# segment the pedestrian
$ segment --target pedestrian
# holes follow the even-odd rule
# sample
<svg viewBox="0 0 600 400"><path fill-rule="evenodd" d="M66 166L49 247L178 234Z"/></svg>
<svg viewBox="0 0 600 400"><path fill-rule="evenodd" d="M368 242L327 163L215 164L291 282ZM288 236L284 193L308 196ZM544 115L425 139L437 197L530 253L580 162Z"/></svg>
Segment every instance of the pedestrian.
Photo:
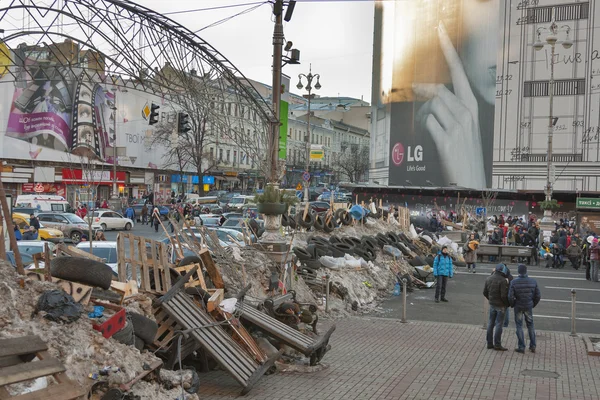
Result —
<svg viewBox="0 0 600 400"><path fill-rule="evenodd" d="M576 241L572 240L570 245L567 249L566 254L567 252L567 256L575 270L578 270L581 263L582 253L582 249L578 246Z"/></svg>
<svg viewBox="0 0 600 400"><path fill-rule="evenodd" d="M29 228L22 236L22 240L37 240L38 236L37 232L34 226L29 226Z"/></svg>
<svg viewBox="0 0 600 400"><path fill-rule="evenodd" d="M40 224L38 219L34 214L30 214L30 226L32 226L37 230L41 229L40 228Z"/></svg>
<svg viewBox="0 0 600 400"><path fill-rule="evenodd" d="M446 298L446 287L448 279L453 277L453 268L452 259L448 253L448 247L444 245L434 260L433 267L433 276L437 279L435 297L435 302L439 303L440 299L443 302L449 302Z"/></svg>
<svg viewBox="0 0 600 400"><path fill-rule="evenodd" d="M144 204L141 210L141 213L142 225L146 225L148 222L148 208L146 204Z"/></svg>
<svg viewBox="0 0 600 400"><path fill-rule="evenodd" d="M594 282L598 282L598 272L600 256L600 248L598 242L598 238L594 237L592 240L592 243L590 247L590 253L591 275L591 280Z"/></svg>
<svg viewBox="0 0 600 400"><path fill-rule="evenodd" d="M525 320L529 336L529 350L534 354L536 347L536 337L533 318L533 308L535 308L541 299L541 294L537 283L535 279L528 277L527 272L527 267L523 264L518 265L518 277L511 282L509 290L509 304L514 307L516 331L518 342L518 347L514 350L519 353L524 353L526 346L523 331L523 317Z"/></svg>
<svg viewBox="0 0 600 400"><path fill-rule="evenodd" d="M486 280L483 293L484 297L489 301L489 314L486 339L487 339L487 348L499 351L509 350L501 345L502 333L506 310L509 305L508 296L509 287L508 282L508 268L503 264L498 264L495 269L494 273Z"/></svg>
<svg viewBox="0 0 600 400"><path fill-rule="evenodd" d="M477 260L477 251L479 243L475 238L474 233L471 233L468 243L463 247L464 253L464 260L467 266L468 273L472 268L473 273L475 273L476 264Z"/></svg>
<svg viewBox="0 0 600 400"><path fill-rule="evenodd" d="M103 199L103 201L101 207L103 209L108 209L109 207L109 205L106 199Z"/></svg>
<svg viewBox="0 0 600 400"><path fill-rule="evenodd" d="M510 246L515 246L515 235L516 237L515 227L511 225L511 226L508 227L506 238L507 236L507 245Z"/></svg>
<svg viewBox="0 0 600 400"><path fill-rule="evenodd" d="M155 212L153 212L152 217L152 225L154 226L155 230L155 232L158 232L158 228L160 224L160 215L157 208L156 210L155 208Z"/></svg>
<svg viewBox="0 0 600 400"><path fill-rule="evenodd" d="M125 217L131 219L134 224L135 224L135 212L131 206L129 204L125 212Z"/></svg>
<svg viewBox="0 0 600 400"><path fill-rule="evenodd" d="M102 230L98 230L95 235L94 240L99 241L105 241L107 240L105 236L103 231Z"/></svg>
<svg viewBox="0 0 600 400"><path fill-rule="evenodd" d="M18 241L22 240L22 235L20 230L16 222L17 221L13 221L14 232L16 241Z"/></svg>

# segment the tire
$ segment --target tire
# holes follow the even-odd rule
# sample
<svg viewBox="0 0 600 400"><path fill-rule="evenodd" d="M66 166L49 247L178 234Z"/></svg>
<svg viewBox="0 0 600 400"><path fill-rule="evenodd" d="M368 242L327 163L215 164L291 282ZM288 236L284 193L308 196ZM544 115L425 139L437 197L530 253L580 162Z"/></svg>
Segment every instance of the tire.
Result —
<svg viewBox="0 0 600 400"><path fill-rule="evenodd" d="M390 244L389 239L387 236L381 233L378 233L375 238L377 241L380 247L383 248L384 245L386 245Z"/></svg>
<svg viewBox="0 0 600 400"><path fill-rule="evenodd" d="M316 261L317 259L318 261L321 256L332 256L333 253L331 249L327 247L322 247L317 245L315 248L314 253Z"/></svg>
<svg viewBox="0 0 600 400"><path fill-rule="evenodd" d="M395 232L391 231L389 233L388 231L388 236L392 238L393 238L394 242L400 242L402 241L400 237Z"/></svg>
<svg viewBox="0 0 600 400"><path fill-rule="evenodd" d="M414 267L419 266L427 265L427 262L423 260L420 256L418 256L414 258L409 260L408 262L410 265Z"/></svg>
<svg viewBox="0 0 600 400"><path fill-rule="evenodd" d="M306 251L310 254L311 258L312 259L316 259L316 257L317 257L315 253L316 249L316 245L313 243L312 243L308 245L307 244Z"/></svg>
<svg viewBox="0 0 600 400"><path fill-rule="evenodd" d="M83 233L79 231L73 231L72 233L71 231L70 237L74 244L77 244L81 241Z"/></svg>
<svg viewBox="0 0 600 400"><path fill-rule="evenodd" d="M287 214L283 214L281 218L281 224L283 227L287 227L289 226L289 222Z"/></svg>
<svg viewBox="0 0 600 400"><path fill-rule="evenodd" d="M297 224L295 218L290 216L288 218L288 225L291 229L295 230L297 228Z"/></svg>
<svg viewBox="0 0 600 400"><path fill-rule="evenodd" d="M111 336L111 338L119 342L130 346L134 345L135 341L133 326L130 319L127 320L124 327L120 330Z"/></svg>
<svg viewBox="0 0 600 400"><path fill-rule="evenodd" d="M104 222L103 224L102 222L101 227L103 231L107 231L107 226Z"/></svg>
<svg viewBox="0 0 600 400"><path fill-rule="evenodd" d="M392 245L396 245L394 244L398 243L398 239L397 235L396 235L392 232L388 232L386 235L386 237L390 243Z"/></svg>
<svg viewBox="0 0 600 400"><path fill-rule="evenodd" d="M351 225L352 221L352 219L351 215L347 212L343 215L343 217L341 221L342 224L347 226Z"/></svg>
<svg viewBox="0 0 600 400"><path fill-rule="evenodd" d="M349 236L346 236L341 239L342 241L352 247L360 246L361 245L361 241L357 238Z"/></svg>
<svg viewBox="0 0 600 400"><path fill-rule="evenodd" d="M145 346L145 342L139 337L136 335L134 335L134 347L140 351L141 352L142 352Z"/></svg>
<svg viewBox="0 0 600 400"><path fill-rule="evenodd" d="M125 228L126 232L127 231L131 230L132 226L130 223L126 223Z"/></svg>
<svg viewBox="0 0 600 400"><path fill-rule="evenodd" d="M365 246L367 246L374 250L376 249L378 245L377 241L374 237L370 236L363 236L361 242Z"/></svg>
<svg viewBox="0 0 600 400"><path fill-rule="evenodd" d="M314 225L315 219L312 213L307 213L306 218L303 218L301 215L299 221L297 221L300 225L301 226L308 229Z"/></svg>
<svg viewBox="0 0 600 400"><path fill-rule="evenodd" d="M308 239L307 243L311 244L311 243L324 245L326 246L330 245L329 244L328 240L322 237L316 236L312 236Z"/></svg>
<svg viewBox="0 0 600 400"><path fill-rule="evenodd" d="M366 261L374 261L375 257L374 252L370 249L366 249L362 247L359 247L354 249L354 255L361 257Z"/></svg>
<svg viewBox="0 0 600 400"><path fill-rule="evenodd" d="M300 247L294 247L292 250L299 260L311 260L312 258L312 256L307 250Z"/></svg>
<svg viewBox="0 0 600 400"><path fill-rule="evenodd" d="M320 215L316 215L314 219L314 225L313 225L316 230L324 230L324 221L323 219Z"/></svg>
<svg viewBox="0 0 600 400"><path fill-rule="evenodd" d="M143 340L144 343L149 344L153 344L158 328L158 326L156 322L138 313L131 312L126 314L131 320L133 328L134 334L138 337Z"/></svg>
<svg viewBox="0 0 600 400"><path fill-rule="evenodd" d="M363 248L364 252L368 255L369 259L365 258L366 261L375 261L376 259L376 253L374 249L368 248Z"/></svg>
<svg viewBox="0 0 600 400"><path fill-rule="evenodd" d="M334 221L332 217L329 221L324 223L324 227L323 228L324 232L329 233L333 232L333 231L335 228Z"/></svg>
<svg viewBox="0 0 600 400"><path fill-rule="evenodd" d="M177 265L178 267L185 266L193 264L201 263L201 261L199 257L195 256L185 256Z"/></svg>
<svg viewBox="0 0 600 400"><path fill-rule="evenodd" d="M352 254L355 248L345 243L337 243L332 245L334 257L344 257L345 254ZM342 253L341 254L336 256L336 251L337 253L338 254Z"/></svg>
<svg viewBox="0 0 600 400"><path fill-rule="evenodd" d="M333 244L338 243L342 243L340 238L336 236L331 236L329 239L329 243L333 245Z"/></svg>
<svg viewBox="0 0 600 400"><path fill-rule="evenodd" d="M315 271L321 268L322 266L319 260L307 260L306 262L302 263L302 268L304 268L311 271Z"/></svg>
<svg viewBox="0 0 600 400"><path fill-rule="evenodd" d="M56 257L51 262L50 267L52 276L61 279L72 281L91 286L98 287L107 290L110 288L113 276L113 272L112 268L103 263L85 258L77 257Z"/></svg>
<svg viewBox="0 0 600 400"><path fill-rule="evenodd" d="M334 216L335 219L341 222L343 220L345 212L346 214L347 212L347 211L343 209L339 209L335 211Z"/></svg>

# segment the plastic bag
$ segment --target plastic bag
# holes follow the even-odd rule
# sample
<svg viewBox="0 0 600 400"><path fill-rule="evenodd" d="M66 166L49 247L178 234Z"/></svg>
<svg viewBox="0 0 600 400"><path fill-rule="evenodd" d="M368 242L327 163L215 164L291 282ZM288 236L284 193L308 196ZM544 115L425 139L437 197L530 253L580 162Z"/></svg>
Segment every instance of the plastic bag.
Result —
<svg viewBox="0 0 600 400"><path fill-rule="evenodd" d="M36 308L36 312L44 311L46 313L45 318L52 321L70 323L76 321L80 318L83 309L82 305L76 302L72 296L61 290L51 290L43 293L38 300Z"/></svg>
<svg viewBox="0 0 600 400"><path fill-rule="evenodd" d="M235 311L237 300L236 298L227 298L229 299L225 299L219 304L219 308L224 311L228 313L232 313Z"/></svg>
<svg viewBox="0 0 600 400"><path fill-rule="evenodd" d="M396 282L395 285L393 292L394 297L395 296L399 296L401 293L401 288L400 283Z"/></svg>
<svg viewBox="0 0 600 400"><path fill-rule="evenodd" d="M402 257L402 252L396 247L389 245L384 245L383 250L384 253L389 255L393 257L399 258Z"/></svg>
<svg viewBox="0 0 600 400"><path fill-rule="evenodd" d="M331 269L340 269L345 267L345 258L340 257L340 258L328 256L322 256L318 259L323 267Z"/></svg>

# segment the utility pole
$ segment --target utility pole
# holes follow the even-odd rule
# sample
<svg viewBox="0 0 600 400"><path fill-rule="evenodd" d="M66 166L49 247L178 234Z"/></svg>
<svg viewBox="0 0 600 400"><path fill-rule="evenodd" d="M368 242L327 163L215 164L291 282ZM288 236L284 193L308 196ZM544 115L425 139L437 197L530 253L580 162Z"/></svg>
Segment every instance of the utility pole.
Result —
<svg viewBox="0 0 600 400"><path fill-rule="evenodd" d="M284 42L283 25L283 20L282 16L283 10L283 0L276 0L273 7L273 13L275 17L275 23L273 37L273 74L272 97L272 102L274 114L274 121L271 122L272 130L270 154L271 160L271 182L276 182L278 179L278 170L280 118L281 82L282 60L282 50Z"/></svg>

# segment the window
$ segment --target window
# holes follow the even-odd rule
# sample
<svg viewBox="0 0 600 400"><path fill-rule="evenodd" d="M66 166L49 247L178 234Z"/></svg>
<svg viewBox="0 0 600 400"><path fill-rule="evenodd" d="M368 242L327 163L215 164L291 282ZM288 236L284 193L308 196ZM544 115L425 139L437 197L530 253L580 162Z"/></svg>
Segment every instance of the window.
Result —
<svg viewBox="0 0 600 400"><path fill-rule="evenodd" d="M290 128L290 132L288 137L290 137L291 139L292 135L292 128Z"/></svg>
<svg viewBox="0 0 600 400"><path fill-rule="evenodd" d="M227 150L226 153L226 161L229 162L230 162L230 150Z"/></svg>
<svg viewBox="0 0 600 400"><path fill-rule="evenodd" d="M223 159L223 149L219 149L219 161L222 161Z"/></svg>
<svg viewBox="0 0 600 400"><path fill-rule="evenodd" d="M234 150L233 153L233 162L234 166L236 164L237 156L237 151Z"/></svg>
<svg viewBox="0 0 600 400"><path fill-rule="evenodd" d="M210 160L213 160L214 158L214 148L211 147L210 150Z"/></svg>

